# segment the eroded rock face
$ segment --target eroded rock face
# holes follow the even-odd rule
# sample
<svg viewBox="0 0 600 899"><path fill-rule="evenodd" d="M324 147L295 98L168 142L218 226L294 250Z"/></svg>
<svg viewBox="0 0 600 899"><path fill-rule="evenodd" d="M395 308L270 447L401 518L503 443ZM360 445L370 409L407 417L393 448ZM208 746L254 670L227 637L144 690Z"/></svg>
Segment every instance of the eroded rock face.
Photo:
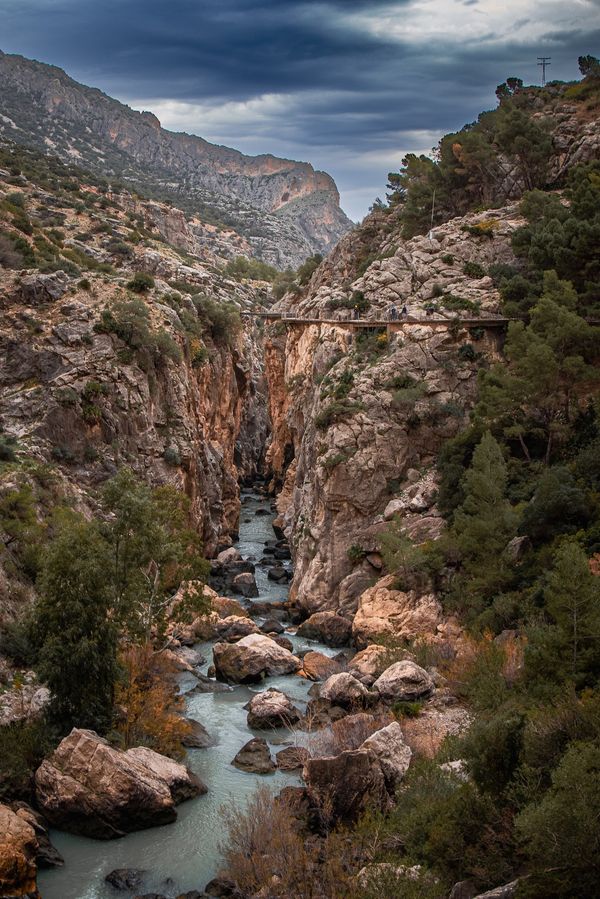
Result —
<svg viewBox="0 0 600 899"><path fill-rule="evenodd" d="M398 722L392 722L366 739L360 748L371 750L376 755L385 778L388 791L392 793L396 786L405 775L410 764L412 753L410 747L406 745L401 727Z"/></svg>
<svg viewBox="0 0 600 899"><path fill-rule="evenodd" d="M368 689L358 680L351 674L347 672L342 672L332 675L322 684L319 690L319 698L323 700L339 706L347 708L363 705L368 702L370 695Z"/></svg>
<svg viewBox="0 0 600 899"><path fill-rule="evenodd" d="M260 634L250 634L234 644L216 643L213 648L213 655L217 678L234 683L250 683L260 681L263 677L294 673L302 667L301 661L288 650L284 648L268 637Z"/></svg>
<svg viewBox="0 0 600 899"><path fill-rule="evenodd" d="M60 744L53 754L41 764L35 774L36 799L40 809L51 824L67 831L103 839L117 837L131 831L172 822L176 817L175 804L207 790L184 766L151 750L141 747L123 752L114 748L92 731L74 729Z"/></svg>
<svg viewBox="0 0 600 899"><path fill-rule="evenodd" d="M393 500L404 516L407 533L422 540L438 537L444 523L435 505L435 480L431 471L442 443L457 432L476 395L477 365L467 357L480 353L490 360L498 359L499 345L492 333L473 334L466 328L441 330L428 325L425 310L435 286L478 304L486 315L497 313L500 297L490 278L471 278L462 271L467 261L486 266L493 261L512 262L511 235L523 222L515 205L495 210L494 241L474 242L461 227L484 221L485 215L478 214L449 222L437 229L435 242L423 236L404 241L399 219L385 215L385 227L375 214L363 227L345 238L317 271L301 298L283 297L280 310L320 320L310 326L288 325L285 338L273 334L265 346L273 436L267 458L284 484L277 504L284 532L292 547L295 574L290 598L305 612L334 611L350 617L357 611L360 597L382 573L378 536L386 523L383 516ZM335 322L349 315L342 305L355 289L363 292L369 304L366 319L387 321L390 305L408 303L410 315L423 320L401 334L383 335L382 351L362 354L348 330ZM361 275L356 274L356 260L370 254L380 257ZM419 483L408 482L409 471L427 471ZM472 349L460 352L465 343Z"/></svg>
<svg viewBox="0 0 600 899"><path fill-rule="evenodd" d="M276 755L276 759L277 767L283 771L290 771L302 769L304 765L310 756L308 750L299 746L289 746L279 751Z"/></svg>
<svg viewBox="0 0 600 899"><path fill-rule="evenodd" d="M304 767L303 774L310 796L332 821L354 821L368 804L385 808L388 802L385 780L381 767L374 753L368 750L345 751L334 757L317 758L309 759Z"/></svg>
<svg viewBox="0 0 600 899"><path fill-rule="evenodd" d="M438 625L442 619L442 607L433 593L419 594L414 591L406 592L394 588L395 576L387 576L365 591L360 598L357 612L352 625L352 632L354 641L358 647L363 648L381 638L391 638L395 640L421 638L435 635Z"/></svg>
<svg viewBox="0 0 600 899"><path fill-rule="evenodd" d="M402 660L391 665L384 672L373 684L373 690L386 700L413 701L430 696L434 689L434 682L426 670L409 660Z"/></svg>
<svg viewBox="0 0 600 899"><path fill-rule="evenodd" d="M298 635L308 639L319 640L331 647L338 647L348 644L352 634L352 625L349 620L331 611L324 611L313 614L299 626L297 631Z"/></svg>
<svg viewBox="0 0 600 899"><path fill-rule="evenodd" d="M0 805L0 895L8 897L28 897L28 899L39 899L36 881L37 867L35 862L38 845L34 828L28 822L4 805Z"/></svg>
<svg viewBox="0 0 600 899"><path fill-rule="evenodd" d="M368 687L372 686L376 679L381 675L388 665L390 653L388 649L384 646L376 644L372 644L367 646L356 654L348 663L348 669L350 673Z"/></svg>
<svg viewBox="0 0 600 899"><path fill-rule="evenodd" d="M283 693L277 690L267 690L256 695L249 701L247 721L249 727L255 729L267 729L281 727L288 727L300 720L300 713L289 698Z"/></svg>

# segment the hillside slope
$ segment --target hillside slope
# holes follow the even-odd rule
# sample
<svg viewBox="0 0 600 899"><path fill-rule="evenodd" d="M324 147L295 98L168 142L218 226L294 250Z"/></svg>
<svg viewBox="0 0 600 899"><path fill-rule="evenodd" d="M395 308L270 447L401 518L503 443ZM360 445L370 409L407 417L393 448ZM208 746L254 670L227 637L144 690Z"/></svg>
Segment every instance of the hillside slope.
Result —
<svg viewBox="0 0 600 899"><path fill-rule="evenodd" d="M166 131L151 112L136 112L98 90L77 83L60 68L0 52L0 133L9 139L55 153L66 162L74 162L93 172L125 180L153 198L170 200L204 221L231 229L247 241L251 254L279 267L295 266L314 253L327 253L352 225L339 206L339 194L332 178L308 164L266 155L250 157L227 147L214 145L197 136Z"/></svg>

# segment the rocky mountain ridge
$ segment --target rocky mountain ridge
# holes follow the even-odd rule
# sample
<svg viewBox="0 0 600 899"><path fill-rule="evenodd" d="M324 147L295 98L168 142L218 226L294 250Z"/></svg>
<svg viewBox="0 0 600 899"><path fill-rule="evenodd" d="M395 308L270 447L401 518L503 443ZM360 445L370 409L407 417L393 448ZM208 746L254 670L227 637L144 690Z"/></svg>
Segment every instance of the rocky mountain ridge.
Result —
<svg viewBox="0 0 600 899"><path fill-rule="evenodd" d="M0 203L2 210L0 285L0 441L4 450L0 492L4 498L23 488L40 505L37 513L43 519L43 496L66 497L79 510L93 509L95 488L124 464L150 484L169 483L188 494L192 519L209 554L228 544L237 526L240 506L238 480L253 477L261 467L268 425L260 332L253 324L243 325L239 312L264 300L265 284L235 282L220 273L207 249L207 263L164 242L152 225L159 216L164 229L181 226L180 212L164 204L146 203L128 193L105 195L92 183L78 183L87 196L85 209L70 200L68 170L54 167L64 186L44 187L49 176L17 148L5 152L14 173L0 168ZM25 584L9 575L17 543L4 550L0 571L1 607L6 611L20 602ZM28 175L15 173L17 159Z"/></svg>
<svg viewBox="0 0 600 899"><path fill-rule="evenodd" d="M135 111L95 89L80 85L59 68L0 52L0 135L59 156L66 162L75 162L88 170L128 182L154 198L170 200L208 224L235 231L236 238L245 240L252 254L278 267L297 267L305 258L318 252L327 253L352 224L339 207L339 194L331 176L313 169L312 165L267 155L250 157L232 149L215 145L193 135L165 131L152 113Z"/></svg>

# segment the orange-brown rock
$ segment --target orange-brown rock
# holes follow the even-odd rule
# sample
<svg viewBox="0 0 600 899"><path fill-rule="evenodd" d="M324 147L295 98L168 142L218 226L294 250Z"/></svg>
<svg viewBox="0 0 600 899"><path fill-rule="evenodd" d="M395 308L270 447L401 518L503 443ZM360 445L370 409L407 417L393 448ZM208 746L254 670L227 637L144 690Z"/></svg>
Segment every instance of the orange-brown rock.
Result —
<svg viewBox="0 0 600 899"><path fill-rule="evenodd" d="M348 670L359 680L367 686L371 686L374 682L391 662L390 650L386 647L378 644L370 644L356 654L348 663Z"/></svg>
<svg viewBox="0 0 600 899"><path fill-rule="evenodd" d="M28 897L28 899L39 899L36 881L37 868L35 859L38 845L34 828L25 820L5 805L0 805L0 895L8 897Z"/></svg>
<svg viewBox="0 0 600 899"><path fill-rule="evenodd" d="M309 679L314 681L325 680L333 674L339 673L342 669L341 664L334 659L320 652L314 651L309 651L304 656L302 660L303 669L300 673Z"/></svg>
<svg viewBox="0 0 600 899"><path fill-rule="evenodd" d="M387 576L365 591L360 597L358 610L353 623L353 637L357 646L364 647L384 637L399 640L407 640L435 635L442 618L442 608L436 597L432 593L421 594L414 591L405 592L395 588L395 580L393 576Z"/></svg>

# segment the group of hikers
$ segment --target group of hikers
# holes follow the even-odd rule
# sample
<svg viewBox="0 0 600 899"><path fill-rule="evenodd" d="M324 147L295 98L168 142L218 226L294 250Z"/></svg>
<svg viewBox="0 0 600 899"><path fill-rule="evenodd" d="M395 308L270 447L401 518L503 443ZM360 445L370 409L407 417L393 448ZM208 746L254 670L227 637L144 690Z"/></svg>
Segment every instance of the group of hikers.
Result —
<svg viewBox="0 0 600 899"><path fill-rule="evenodd" d="M399 312L396 304L392 304L389 310L389 321L397 321L402 318L405 318L408 314L408 310L405 304ZM354 309L354 319L356 320L360 319L361 315L361 310L359 306L355 304Z"/></svg>

